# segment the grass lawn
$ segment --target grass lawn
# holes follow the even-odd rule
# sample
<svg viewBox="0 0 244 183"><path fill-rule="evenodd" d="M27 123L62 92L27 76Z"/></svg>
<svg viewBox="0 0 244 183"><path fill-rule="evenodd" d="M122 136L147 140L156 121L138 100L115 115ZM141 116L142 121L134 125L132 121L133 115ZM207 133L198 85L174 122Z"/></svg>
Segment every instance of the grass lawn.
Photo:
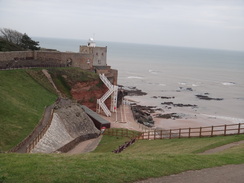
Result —
<svg viewBox="0 0 244 183"><path fill-rule="evenodd" d="M10 149L16 145L24 139L33 129L39 121L44 111L44 107L51 104L55 101L57 96L44 88L28 75L25 70L13 70L9 71L0 71L0 129L0 151L5 151Z"/></svg>
<svg viewBox="0 0 244 183"><path fill-rule="evenodd" d="M109 142L113 143L113 148L123 143L125 139L107 136L102 141L99 147L92 153L88 153L79 155L53 154L0 154L0 176L6 182L89 182L114 183L131 182L152 177L158 177L182 172L188 170L193 170L211 167L220 166L227 164L237 164L244 163L244 158L243 154L244 150L244 146L239 146L221 153L210 155L201 155L193 153L197 150L212 146L215 144L221 144L225 141L229 142L243 139L243 135L239 136L219 137L207 138L159 140L153 141L146 141L144 140L138 141L120 154L111 153L109 146ZM151 149L160 146L155 150ZM194 148L196 144L201 144ZM175 152L177 148L177 154Z"/></svg>

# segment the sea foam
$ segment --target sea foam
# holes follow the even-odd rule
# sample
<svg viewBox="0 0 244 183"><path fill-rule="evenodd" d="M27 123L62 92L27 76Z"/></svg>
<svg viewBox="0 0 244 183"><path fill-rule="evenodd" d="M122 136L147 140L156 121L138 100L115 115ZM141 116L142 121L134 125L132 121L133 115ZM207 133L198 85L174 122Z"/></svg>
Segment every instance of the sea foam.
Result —
<svg viewBox="0 0 244 183"><path fill-rule="evenodd" d="M143 79L143 77L137 76L129 76L126 78L131 79Z"/></svg>
<svg viewBox="0 0 244 183"><path fill-rule="evenodd" d="M237 83L231 82L222 82L221 84L225 86L232 86L236 84Z"/></svg>

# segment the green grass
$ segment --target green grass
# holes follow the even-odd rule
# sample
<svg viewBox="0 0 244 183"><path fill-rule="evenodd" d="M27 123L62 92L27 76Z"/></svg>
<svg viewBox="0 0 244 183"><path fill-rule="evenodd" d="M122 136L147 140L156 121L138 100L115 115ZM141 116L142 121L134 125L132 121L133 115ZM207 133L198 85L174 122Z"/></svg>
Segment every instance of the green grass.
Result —
<svg viewBox="0 0 244 183"><path fill-rule="evenodd" d="M148 141L143 140L138 141L120 154L116 154L108 152L115 147L128 139L119 138L108 136L104 136L101 144L95 152L78 155L54 154L0 154L0 176L4 177L6 183L11 182L89 182L114 183L131 182L152 177L159 177L178 173L189 170L193 170L207 168L229 164L239 164L244 163L243 146L233 148L232 150L227 150L221 153L210 155L203 155L195 154L190 152L202 147L193 148L196 144L200 144L206 147L212 144L222 143L225 139L234 141L240 138L239 136L190 139L179 139ZM157 144L162 147L155 151L141 151L146 149L155 148ZM175 154L175 148L179 150ZM111 144L111 149L109 150L109 144ZM168 148L166 152L163 148ZM184 143L184 149L181 148Z"/></svg>
<svg viewBox="0 0 244 183"><path fill-rule="evenodd" d="M109 153L116 149L121 145L125 143L126 141L130 141L130 138L124 137L120 137L110 136L104 135L101 141L98 146L93 153Z"/></svg>
<svg viewBox="0 0 244 183"><path fill-rule="evenodd" d="M44 107L51 104L56 100L56 96L48 91L39 84L32 78L27 74L25 70L14 70L10 71L0 71L0 129L0 151L4 151L8 150L16 145L24 139L33 129L39 121L44 111Z"/></svg>
<svg viewBox="0 0 244 183"><path fill-rule="evenodd" d="M54 82L58 89L68 97L71 98L70 90L72 86L78 82L84 82L98 80L99 78L100 77L96 74L92 72L80 69L81 68L73 68L69 67L71 68L54 68L48 69L48 70L52 77Z"/></svg>
<svg viewBox="0 0 244 183"><path fill-rule="evenodd" d="M162 153L178 154L187 153L194 153L194 154L203 152L207 150L233 142L244 140L244 135L236 135L232 136L228 136L224 137L223 136L208 138L192 138L188 139L186 138L178 139L174 139L168 140L170 139L160 140L140 140L135 143L132 147L125 150L124 153L128 153L132 154L139 153L144 153L146 152L155 154Z"/></svg>
<svg viewBox="0 0 244 183"><path fill-rule="evenodd" d="M42 69L38 68L34 68L36 69L29 69L25 71L38 83L43 87L52 93L56 95L57 94L54 88L51 83L50 83L45 75L42 71Z"/></svg>

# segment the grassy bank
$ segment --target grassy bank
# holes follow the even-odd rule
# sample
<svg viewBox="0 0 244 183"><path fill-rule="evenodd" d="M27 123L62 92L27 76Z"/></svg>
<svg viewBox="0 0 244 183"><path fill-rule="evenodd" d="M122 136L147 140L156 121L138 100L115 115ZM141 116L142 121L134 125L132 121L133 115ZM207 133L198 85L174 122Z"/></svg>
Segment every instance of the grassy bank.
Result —
<svg viewBox="0 0 244 183"><path fill-rule="evenodd" d="M31 77L27 74L25 70L12 70L10 71L0 71L0 129L0 151L4 151L8 150L17 144L21 141L32 131L35 126L39 121L44 111L44 107L53 103L56 99L56 95L50 92L44 88Z"/></svg>
<svg viewBox="0 0 244 183"><path fill-rule="evenodd" d="M85 82L97 80L99 79L98 75L92 72L80 69L81 68L49 68L48 70L52 77L55 84L60 91L68 97L71 98L71 96L70 91L73 85L78 82Z"/></svg>
<svg viewBox="0 0 244 183"><path fill-rule="evenodd" d="M219 144L226 140L229 141L234 141L243 138L244 136L240 136L194 139L178 139L154 141L138 141L120 154L116 154L109 152L109 145L104 142L113 142L115 146L120 144L125 139L119 138L117 140L113 137L106 137L94 153L90 153L72 156L63 154L0 154L0 177L3 176L6 182L95 182L109 182L113 183L130 182L143 179L150 177L158 177L177 173L188 170L193 170L224 165L227 164L237 164L244 163L244 145L213 155L200 155L193 153L198 149L208 147L212 144ZM156 150L150 149L158 146L162 147ZM193 146L197 144L202 144L197 147L193 148ZM167 147L167 152L163 149ZM148 147L148 151L144 149ZM175 152L177 147L177 154Z"/></svg>

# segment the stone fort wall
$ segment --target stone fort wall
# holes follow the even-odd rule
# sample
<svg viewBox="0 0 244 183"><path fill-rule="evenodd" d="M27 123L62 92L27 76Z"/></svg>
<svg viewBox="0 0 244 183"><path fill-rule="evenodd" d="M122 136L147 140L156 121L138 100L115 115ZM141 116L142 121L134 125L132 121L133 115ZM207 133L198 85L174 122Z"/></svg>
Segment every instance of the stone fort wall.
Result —
<svg viewBox="0 0 244 183"><path fill-rule="evenodd" d="M66 67L64 66L71 67L79 67L83 69L92 69L93 65L93 55L91 54L75 53L68 52L48 51L13 51L11 52L0 52L0 69L9 69L18 67L27 67L50 66L56 66L54 65Z"/></svg>
<svg viewBox="0 0 244 183"><path fill-rule="evenodd" d="M0 52L0 70L5 69L21 68L36 67L78 67L85 70L93 70L98 73L104 73L110 80L113 84L117 85L117 80L118 74L117 70L114 70L107 66L107 47L94 47L80 46L80 52L75 53L73 52L45 51L47 50L29 51L18 51L4 52Z"/></svg>

